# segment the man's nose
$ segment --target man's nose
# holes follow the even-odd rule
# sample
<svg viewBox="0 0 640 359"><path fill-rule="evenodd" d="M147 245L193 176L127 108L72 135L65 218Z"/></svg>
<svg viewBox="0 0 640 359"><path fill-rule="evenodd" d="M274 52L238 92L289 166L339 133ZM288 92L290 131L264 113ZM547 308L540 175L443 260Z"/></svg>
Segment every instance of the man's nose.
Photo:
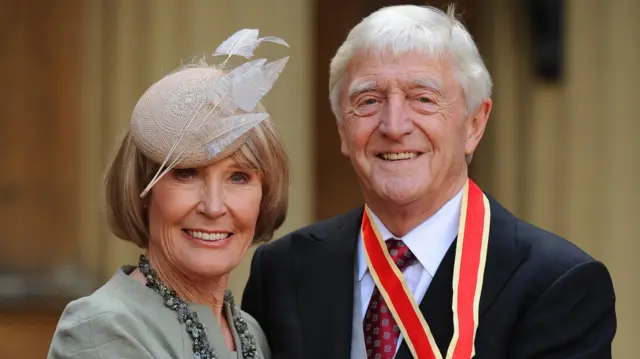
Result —
<svg viewBox="0 0 640 359"><path fill-rule="evenodd" d="M397 140L413 131L414 125L410 118L409 114L407 113L405 104L406 102L404 95L397 95L389 98L385 111L383 114L379 129L382 133L384 135L390 139Z"/></svg>

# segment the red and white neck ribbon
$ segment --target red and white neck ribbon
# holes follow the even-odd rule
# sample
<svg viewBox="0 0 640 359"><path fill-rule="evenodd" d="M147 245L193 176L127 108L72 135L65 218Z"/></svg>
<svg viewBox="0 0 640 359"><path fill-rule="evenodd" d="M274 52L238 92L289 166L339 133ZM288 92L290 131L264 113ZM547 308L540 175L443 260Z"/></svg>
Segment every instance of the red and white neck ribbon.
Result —
<svg viewBox="0 0 640 359"><path fill-rule="evenodd" d="M453 299L454 333L445 359L471 359L475 354L474 342L478 323L479 305L486 259L490 225L490 206L487 198L481 190L471 179L468 178L463 190L453 276ZM400 329L414 358L423 359L443 359L439 351L429 327L402 274L394 263L388 252L386 244L374 222L370 220L370 209L365 206L361 230L368 267L377 287L384 298Z"/></svg>

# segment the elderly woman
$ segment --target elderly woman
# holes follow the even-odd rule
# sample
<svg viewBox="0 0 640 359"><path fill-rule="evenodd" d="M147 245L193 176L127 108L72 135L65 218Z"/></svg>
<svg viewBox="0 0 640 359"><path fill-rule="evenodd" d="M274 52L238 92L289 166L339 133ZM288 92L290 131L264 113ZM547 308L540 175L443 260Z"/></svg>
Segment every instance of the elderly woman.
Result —
<svg viewBox="0 0 640 359"><path fill-rule="evenodd" d="M264 334L254 319L239 309L227 287L230 272L241 262L251 244L269 240L284 220L287 208L288 166L286 155L273 124L258 102L271 87L286 63L287 58L269 63L264 59L254 60L229 71L223 67L233 54L250 58L252 49L262 40L285 44L278 38L257 39L257 30L241 30L222 44L214 55L227 57L221 66L200 65L182 69L165 77L150 87L138 102L133 112L130 127L110 167L106 181L107 203L110 226L116 236L134 243L144 250L137 266L124 266L102 287L90 295L71 302L63 312L52 341L48 358L194 358L198 359L243 358L270 358L270 351Z"/></svg>

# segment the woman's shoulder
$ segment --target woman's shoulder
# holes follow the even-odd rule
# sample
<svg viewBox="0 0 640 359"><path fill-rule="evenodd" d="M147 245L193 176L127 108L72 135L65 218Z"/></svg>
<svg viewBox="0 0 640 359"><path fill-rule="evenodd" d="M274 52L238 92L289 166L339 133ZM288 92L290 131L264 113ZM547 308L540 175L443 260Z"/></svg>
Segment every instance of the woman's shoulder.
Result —
<svg viewBox="0 0 640 359"><path fill-rule="evenodd" d="M84 321L98 320L103 317L114 317L130 316L136 311L145 306L141 304L146 300L135 299L145 295L146 289L144 286L137 283L120 269L112 277L112 278L92 293L86 296L74 300L67 304L62 314L59 325L79 325Z"/></svg>
<svg viewBox="0 0 640 359"><path fill-rule="evenodd" d="M87 349L91 347L99 346L103 343L96 342L95 338L103 338L105 342L117 336L121 331L128 331L127 327L135 326L135 318L126 306L118 300L109 300L104 297L93 294L73 301L67 305L62 313L56 328L54 339L61 339L68 348L74 347L78 350Z"/></svg>
<svg viewBox="0 0 640 359"><path fill-rule="evenodd" d="M123 287L122 278L117 274L92 294L69 302L62 313L53 336L49 358L74 358L81 353L94 352L107 352L115 350L120 354L129 347L132 353L139 354L142 346L138 344L146 331L144 317L139 315L140 308L145 306L137 305L135 299L126 294L127 289Z"/></svg>
<svg viewBox="0 0 640 359"><path fill-rule="evenodd" d="M98 296L92 295L69 303L63 312L53 335L49 354L49 358L79 358L96 353L121 353L123 349L129 350L136 355L140 354L140 339L132 334L140 331L140 323L136 323L136 317L130 314L125 306L118 305L118 301L109 302ZM133 345L137 349L131 350Z"/></svg>
<svg viewBox="0 0 640 359"><path fill-rule="evenodd" d="M270 347L267 340L266 336L264 332L259 324L256 319L246 312L242 310L240 311L248 326L250 331L254 334L257 343L262 352L264 358L267 359L271 358L271 354Z"/></svg>
<svg viewBox="0 0 640 359"><path fill-rule="evenodd" d="M72 325L98 317L105 315L115 314L121 312L126 312L127 308L117 294L117 274L106 283L97 289L92 293L74 300L67 304L61 316L59 324Z"/></svg>

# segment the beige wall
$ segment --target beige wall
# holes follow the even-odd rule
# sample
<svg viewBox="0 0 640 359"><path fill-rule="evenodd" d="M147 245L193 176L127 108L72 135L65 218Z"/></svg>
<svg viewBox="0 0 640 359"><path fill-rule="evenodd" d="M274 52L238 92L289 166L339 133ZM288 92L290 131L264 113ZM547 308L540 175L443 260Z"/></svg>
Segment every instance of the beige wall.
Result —
<svg viewBox="0 0 640 359"><path fill-rule="evenodd" d="M530 221L567 237L607 264L613 276L618 296L619 331L615 344L615 358L634 358L632 349L640 320L634 305L640 302L640 289L636 219L640 211L640 192L635 186L640 173L639 122L635 115L637 96L640 92L640 74L636 68L640 61L640 27L634 18L640 11L640 2L633 0L575 0L566 2L568 7L566 80L560 84L544 84L530 74L526 33L514 7L518 2L507 0L485 0L481 40L495 79L495 106L487 134L473 165L477 180L509 208ZM135 260L137 250L110 237L103 223L100 199L102 170L119 133L125 128L133 105L144 89L163 74L175 68L181 59L212 50L220 41L240 27L257 27L264 34L282 36L291 44L289 65L266 102L283 133L293 164L290 215L280 234L311 222L313 205L312 148L312 46L313 2L309 0L232 0L168 2L122 1L87 2L86 61L84 89L83 156L82 216L78 230L83 241L86 264L105 277L123 262ZM248 260L232 275L232 288L239 297L247 275ZM106 258L97 264L92 258Z"/></svg>
<svg viewBox="0 0 640 359"><path fill-rule="evenodd" d="M260 1L256 0L176 1L120 1L87 1L86 22L83 115L83 154L82 171L84 175L81 208L87 209L82 214L79 230L87 265L104 278L110 276L117 267L125 262L135 262L139 251L134 247L111 236L104 224L101 199L102 186L102 172L122 132L126 128L133 106L144 90L159 78L193 57L211 53L220 42L237 30L247 27L260 29L262 35L271 35L283 37L292 46L288 50L275 46L262 46L257 53L276 58L287 54L291 57L288 66L264 102L282 132L292 165L291 201L289 214L280 234L308 223L311 219L313 186L312 171L312 139L311 93L311 35L312 17L311 0L280 0ZM251 251L241 266L232 274L231 287L238 298L241 294L248 272ZM94 258L105 258L96 264Z"/></svg>
<svg viewBox="0 0 640 359"><path fill-rule="evenodd" d="M640 191L637 186L640 169L640 122L637 117L638 95L640 91L640 25L635 18L640 12L640 2L633 0L567 0L566 51L565 81L558 84L543 83L531 75L527 31L516 7L520 3L509 0L489 0L485 12L481 35L495 81L494 109L487 134L473 165L478 181L508 207L526 219L568 238L605 263L611 271L616 291L619 328L614 345L614 358L629 359L637 357L635 346L640 329L640 313L635 308L640 301L640 272L637 221L640 214Z"/></svg>

